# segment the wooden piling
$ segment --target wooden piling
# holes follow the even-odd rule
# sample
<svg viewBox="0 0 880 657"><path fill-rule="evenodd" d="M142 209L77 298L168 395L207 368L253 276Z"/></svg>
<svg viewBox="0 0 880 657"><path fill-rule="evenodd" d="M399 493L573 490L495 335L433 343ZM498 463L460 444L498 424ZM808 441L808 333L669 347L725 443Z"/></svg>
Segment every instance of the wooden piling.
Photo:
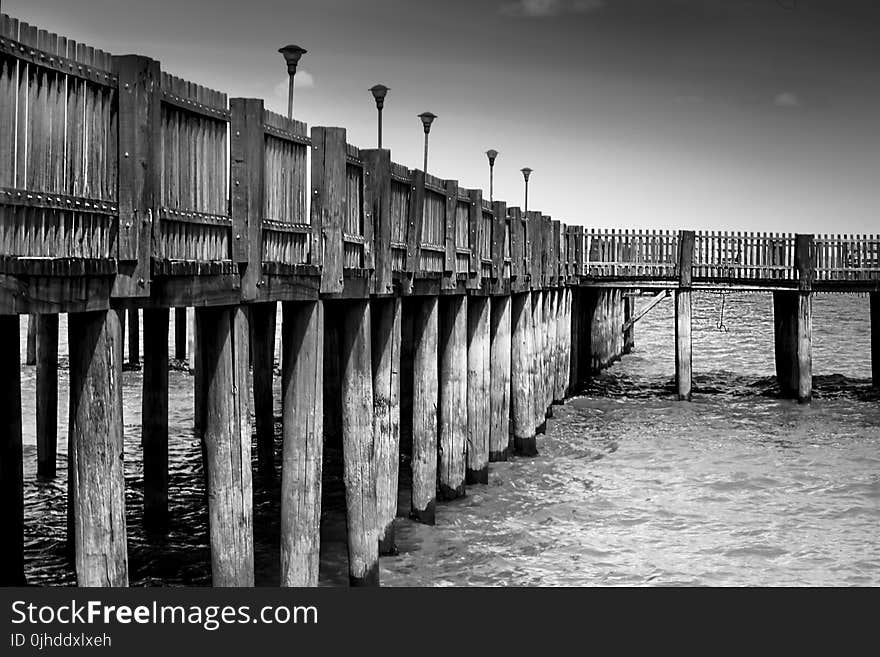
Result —
<svg viewBox="0 0 880 657"><path fill-rule="evenodd" d="M413 345L414 353L413 364L412 457L412 500L411 517L418 522L433 525L435 521L435 506L437 481L438 417L439 390L438 385L438 342L439 322L437 297L429 296L414 302L415 312L413 319Z"/></svg>
<svg viewBox="0 0 880 657"><path fill-rule="evenodd" d="M796 398L802 403L810 402L811 397L812 369L811 346L812 305L810 294L793 291L777 291L773 293L775 358L777 378L782 396Z"/></svg>
<svg viewBox="0 0 880 657"><path fill-rule="evenodd" d="M535 418L533 389L534 383L533 369L534 365L533 350L533 340L531 327L532 317L532 296L530 292L512 296L511 322L512 326L511 353L511 411L513 446L516 453L525 456L537 456L535 430Z"/></svg>
<svg viewBox="0 0 880 657"><path fill-rule="evenodd" d="M402 307L400 298L372 300L372 322L373 330L372 351L374 432L376 471L377 517L380 555L396 554L393 523L397 510L400 440L400 388Z"/></svg>
<svg viewBox="0 0 880 657"><path fill-rule="evenodd" d="M123 340L119 310L108 310L85 313L71 313L68 317L70 356L70 439L75 453L73 475L74 538L77 581L78 586L128 586L123 453L122 378Z"/></svg>
<svg viewBox="0 0 880 657"><path fill-rule="evenodd" d="M136 366L140 364L140 330L139 311L137 307L128 308L128 363L132 366Z"/></svg>
<svg viewBox="0 0 880 657"><path fill-rule="evenodd" d="M283 458L281 477L281 586L318 586L319 567L323 440L324 301L282 302L282 412Z"/></svg>
<svg viewBox="0 0 880 657"><path fill-rule="evenodd" d="M676 379L677 393L680 400L690 401L692 392L692 271L695 240L695 231L681 231L679 239L679 287L675 293L676 308L675 327L676 353Z"/></svg>
<svg viewBox="0 0 880 657"><path fill-rule="evenodd" d="M25 363L28 367L36 364L36 350L39 316L39 315L32 313L28 315L28 329L26 351L26 359ZM17 341L15 344L19 344Z"/></svg>
<svg viewBox="0 0 880 657"><path fill-rule="evenodd" d="M451 500L465 495L467 440L467 375L468 371L467 352L467 297L461 296L441 297L440 306L440 382L438 481L441 499Z"/></svg>
<svg viewBox="0 0 880 657"><path fill-rule="evenodd" d="M374 458L373 405L370 302L365 300L347 301L342 316L340 343L340 355L344 476L347 510L349 579L351 586L379 586L376 470Z"/></svg>
<svg viewBox="0 0 880 657"><path fill-rule="evenodd" d="M880 388L880 292L870 292L870 314L871 348L872 380L874 388Z"/></svg>
<svg viewBox="0 0 880 657"><path fill-rule="evenodd" d="M274 350L276 326L276 303L256 303L250 306L251 332L251 350L253 365L253 384L254 404L257 444L258 470L261 476L271 478L275 473L275 424L273 390L274 370Z"/></svg>
<svg viewBox="0 0 880 657"><path fill-rule="evenodd" d="M554 383L552 404L563 404L565 397L565 390L567 386L567 369L565 365L564 354L566 350L565 343L565 295L567 291L564 287L554 291L553 315L552 315L554 335L552 356Z"/></svg>
<svg viewBox="0 0 880 657"><path fill-rule="evenodd" d="M532 359L531 375L532 379L532 410L534 414L534 427L537 434L544 434L546 429L545 381L544 360L544 339L545 335L543 323L543 291L537 290L531 294L531 309L532 317L530 321L532 345L531 349Z"/></svg>
<svg viewBox="0 0 880 657"><path fill-rule="evenodd" d="M634 339L634 323L630 323L635 315L635 296L628 295L624 297L624 321L626 327L624 331L624 354L628 354L632 352L635 344Z"/></svg>
<svg viewBox="0 0 880 657"><path fill-rule="evenodd" d="M222 306L196 309L201 347L199 367L204 373L205 399L204 438L208 467L209 524L211 548L212 580L214 586L254 586L251 436L247 399L248 329L246 311L243 307Z"/></svg>
<svg viewBox="0 0 880 657"><path fill-rule="evenodd" d="M570 288L569 328L569 383L567 394L571 395L579 391L581 382L580 350L583 339L581 333L581 319L580 300L581 290L577 288Z"/></svg>
<svg viewBox="0 0 880 657"><path fill-rule="evenodd" d="M144 504L144 525L148 530L159 531L168 527L168 391L169 310L165 308L145 308L143 320L144 327L144 355L142 409L142 433Z"/></svg>
<svg viewBox="0 0 880 657"><path fill-rule="evenodd" d="M467 300L467 420L467 451L466 484L488 484L491 423L491 401L492 395L491 382L489 298L473 296Z"/></svg>
<svg viewBox="0 0 880 657"><path fill-rule="evenodd" d="M490 384L491 388L490 399L490 412L491 416L490 431L489 462L504 461L508 459L510 437L511 399L511 297L507 296L491 297L490 362Z"/></svg>
<svg viewBox="0 0 880 657"><path fill-rule="evenodd" d="M59 318L57 314L44 314L39 317L37 339L36 395L37 473L39 477L52 478L56 476L58 409L58 358Z"/></svg>
<svg viewBox="0 0 880 657"><path fill-rule="evenodd" d="M187 357L187 310L184 306L183 308L175 308L174 315L175 339L175 359L179 361L186 361Z"/></svg>
<svg viewBox="0 0 880 657"><path fill-rule="evenodd" d="M0 473L0 524L3 528L0 538L0 586L23 586L26 582L24 566L24 516L21 388L20 380L19 317L15 315L0 315L0 343L16 347L0 349L0 377L4 382L4 392L0 397Z"/></svg>

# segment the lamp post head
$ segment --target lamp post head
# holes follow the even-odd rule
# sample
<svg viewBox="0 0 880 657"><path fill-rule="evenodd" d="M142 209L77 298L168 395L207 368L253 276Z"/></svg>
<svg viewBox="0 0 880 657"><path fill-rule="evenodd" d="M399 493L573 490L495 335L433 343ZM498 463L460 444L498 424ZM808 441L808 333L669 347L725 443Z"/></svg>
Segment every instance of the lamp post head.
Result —
<svg viewBox="0 0 880 657"><path fill-rule="evenodd" d="M429 134L432 122L438 117L436 115L430 112L424 112L418 115L422 122L424 127L425 134Z"/></svg>
<svg viewBox="0 0 880 657"><path fill-rule="evenodd" d="M491 149L485 152L488 158L490 167L494 166L495 160L498 154L498 150Z"/></svg>
<svg viewBox="0 0 880 657"><path fill-rule="evenodd" d="M287 64L289 75L294 75L297 69L297 65L302 55L308 51L296 45L287 45L287 46L280 48L279 51L283 56Z"/></svg>
<svg viewBox="0 0 880 657"><path fill-rule="evenodd" d="M369 90L372 94L375 100L377 109L382 109L384 105L384 100L387 94L390 89L384 85L378 84L370 88Z"/></svg>
<svg viewBox="0 0 880 657"><path fill-rule="evenodd" d="M533 170L527 167L522 169L521 169L525 182L529 182L529 177Z"/></svg>

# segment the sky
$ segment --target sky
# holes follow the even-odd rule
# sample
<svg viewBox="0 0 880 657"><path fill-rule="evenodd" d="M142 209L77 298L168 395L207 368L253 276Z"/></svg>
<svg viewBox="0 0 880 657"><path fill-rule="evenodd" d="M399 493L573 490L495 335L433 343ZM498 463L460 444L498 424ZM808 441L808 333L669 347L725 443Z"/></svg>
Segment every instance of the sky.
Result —
<svg viewBox="0 0 880 657"><path fill-rule="evenodd" d="M495 168L495 198L522 205L522 167L531 167L529 205L565 222L601 228L880 233L880 4L866 0L449 0L2 0L2 12L117 54L137 53L158 59L166 71L235 96L263 97L271 110L286 113L286 67L276 49L291 42L306 48L297 77L295 116L311 125L345 126L349 142L365 149L376 146L376 111L368 88L379 82L391 88L385 105L383 143L397 163L421 168L423 134L417 114L427 110L438 115L430 135L429 172L467 187L488 189L487 148L500 151Z"/></svg>

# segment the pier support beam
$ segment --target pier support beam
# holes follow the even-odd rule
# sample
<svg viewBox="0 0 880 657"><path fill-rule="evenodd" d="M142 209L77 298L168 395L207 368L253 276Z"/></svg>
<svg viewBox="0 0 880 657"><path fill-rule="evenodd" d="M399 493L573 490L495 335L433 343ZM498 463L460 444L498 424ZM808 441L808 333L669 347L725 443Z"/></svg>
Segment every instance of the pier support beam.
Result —
<svg viewBox="0 0 880 657"><path fill-rule="evenodd" d="M581 382L581 359L580 352L582 348L582 343L580 301L581 291L577 286L569 289L570 296L569 319L569 383L567 395L575 394L580 390Z"/></svg>
<svg viewBox="0 0 880 657"><path fill-rule="evenodd" d="M564 402L567 385L568 375L567 362L564 355L568 352L565 332L566 322L567 288L560 288L554 292L555 298L553 319L555 334L553 356L552 360L554 371L554 385L553 404L560 404Z"/></svg>
<svg viewBox="0 0 880 657"><path fill-rule="evenodd" d="M283 459L281 477L281 586L318 586L319 565L323 443L324 301L282 302L282 411Z"/></svg>
<svg viewBox="0 0 880 657"><path fill-rule="evenodd" d="M374 459L372 362L371 353L371 327L370 302L365 300L347 301L341 325L340 354L344 475L347 509L349 577L351 586L379 586L376 480L376 468Z"/></svg>
<svg viewBox="0 0 880 657"><path fill-rule="evenodd" d="M372 300L372 316L373 334L372 347L374 438L375 444L377 515L380 555L396 554L393 522L397 512L400 442L400 371L402 306L400 298Z"/></svg>
<svg viewBox="0 0 880 657"><path fill-rule="evenodd" d="M687 401L691 400L692 388L692 275L695 240L695 231L681 231L679 238L679 287L675 292L676 383L678 398Z"/></svg>
<svg viewBox="0 0 880 657"><path fill-rule="evenodd" d="M488 297L471 296L467 302L467 313L468 317L467 338L467 454L466 484L488 484L488 465L490 452L491 414L491 400L492 396L490 350L490 310Z"/></svg>
<svg viewBox="0 0 880 657"><path fill-rule="evenodd" d="M490 358L490 410L491 418L490 427L489 462L505 461L508 459L510 435L511 371L511 297L505 296L491 297Z"/></svg>
<svg viewBox="0 0 880 657"><path fill-rule="evenodd" d="M435 521L435 511L437 476L438 403L439 399L438 378L438 335L439 329L438 298L432 296L416 300L413 321L413 342L414 356L413 361L412 444L412 502L411 517L418 522L433 525Z"/></svg>
<svg viewBox="0 0 880 657"><path fill-rule="evenodd" d="M168 390L169 310L162 308L145 308L143 317L144 331L144 355L142 409L142 434L144 497L144 527L151 531L162 531L168 526Z"/></svg>
<svg viewBox="0 0 880 657"><path fill-rule="evenodd" d="M122 385L123 338L119 311L111 310L68 315L70 355L70 439L74 451L73 486L74 533L77 585L82 586L127 586L128 578L123 451Z"/></svg>
<svg viewBox="0 0 880 657"><path fill-rule="evenodd" d="M274 350L276 327L276 303L257 303L250 306L251 332L251 352L253 364L253 382L254 408L257 442L258 471L262 477L271 478L275 473L275 424L273 390L274 366Z"/></svg>
<svg viewBox="0 0 880 657"><path fill-rule="evenodd" d="M37 325L40 317L34 313L28 314L28 328L25 365L31 366L36 364ZM19 344L17 341L15 344Z"/></svg>
<svg viewBox="0 0 880 657"><path fill-rule="evenodd" d="M532 410L534 414L534 425L536 434L544 434L546 429L546 413L545 396L544 348L544 340L545 336L543 318L544 294L541 290L531 293L531 315L532 363L531 373L532 383L531 387L533 403Z"/></svg>
<svg viewBox="0 0 880 657"><path fill-rule="evenodd" d="M880 388L880 292L870 292L870 319L871 341L872 381L875 388Z"/></svg>
<svg viewBox="0 0 880 657"><path fill-rule="evenodd" d="M242 307L197 308L201 349L199 367L204 375L205 399L204 440L207 454L208 472L209 525L211 546L212 580L214 586L254 586L254 570L251 453L251 436L247 396L248 327L246 310Z"/></svg>
<svg viewBox="0 0 880 657"><path fill-rule="evenodd" d="M139 312L138 308L134 307L128 309L128 363L132 366L136 366L140 364L140 329Z"/></svg>
<svg viewBox="0 0 880 657"><path fill-rule="evenodd" d="M438 478L440 495L445 501L465 496L467 445L467 380L468 372L467 349L467 317L468 299L464 296L441 297L440 344L440 404Z"/></svg>
<svg viewBox="0 0 880 657"><path fill-rule="evenodd" d="M184 306L183 308L175 308L174 313L175 341L175 359L179 361L186 361L187 357L187 310Z"/></svg>
<svg viewBox="0 0 880 657"><path fill-rule="evenodd" d="M0 343L14 348L0 349L0 380L4 381L4 392L0 397L0 501L0 525L3 529L0 533L0 586L22 586L26 583L24 567L24 515L21 388L19 319L17 315L1 315L0 320Z"/></svg>
<svg viewBox="0 0 880 657"><path fill-rule="evenodd" d="M634 323L630 323L635 315L635 297L630 295L624 295L624 323L627 327L624 331L624 340L623 353L627 354L631 353L635 345L634 336Z"/></svg>
<svg viewBox="0 0 880 657"><path fill-rule="evenodd" d="M511 297L511 316L512 330L511 347L511 413L513 444L514 449L517 454L528 456L537 456L535 429L535 419L533 387L534 383L534 369L532 323L532 296L530 292Z"/></svg>
<svg viewBox="0 0 880 657"><path fill-rule="evenodd" d="M788 397L797 398L800 403L806 403L810 401L812 393L812 362L811 345L812 323L812 300L810 293L792 292L773 292L774 311L775 355L777 378L782 394Z"/></svg>
<svg viewBox="0 0 880 657"><path fill-rule="evenodd" d="M38 477L54 478L56 474L58 411L58 356L59 316L55 314L40 315L38 320L37 343L36 395L37 473Z"/></svg>

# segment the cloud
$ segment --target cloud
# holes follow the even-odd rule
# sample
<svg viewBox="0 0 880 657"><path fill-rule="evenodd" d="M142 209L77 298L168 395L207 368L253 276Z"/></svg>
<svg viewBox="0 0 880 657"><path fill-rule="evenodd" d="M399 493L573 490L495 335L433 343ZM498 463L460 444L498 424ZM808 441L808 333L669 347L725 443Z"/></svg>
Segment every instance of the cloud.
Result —
<svg viewBox="0 0 880 657"><path fill-rule="evenodd" d="M294 80L295 90L314 88L315 84L314 76L306 70L302 69L297 71ZM274 95L285 100L288 98L288 91L289 79L286 75L283 80L274 86Z"/></svg>
<svg viewBox="0 0 880 657"><path fill-rule="evenodd" d="M535 18L542 18L558 16L564 14L585 14L595 12L605 7L605 0L517 0L501 6L499 10L502 15L514 17Z"/></svg>
<svg viewBox="0 0 880 657"><path fill-rule="evenodd" d="M794 92L788 91L777 93L773 100L773 104L778 107L784 107L788 108L795 107L801 107L803 103L798 95Z"/></svg>

